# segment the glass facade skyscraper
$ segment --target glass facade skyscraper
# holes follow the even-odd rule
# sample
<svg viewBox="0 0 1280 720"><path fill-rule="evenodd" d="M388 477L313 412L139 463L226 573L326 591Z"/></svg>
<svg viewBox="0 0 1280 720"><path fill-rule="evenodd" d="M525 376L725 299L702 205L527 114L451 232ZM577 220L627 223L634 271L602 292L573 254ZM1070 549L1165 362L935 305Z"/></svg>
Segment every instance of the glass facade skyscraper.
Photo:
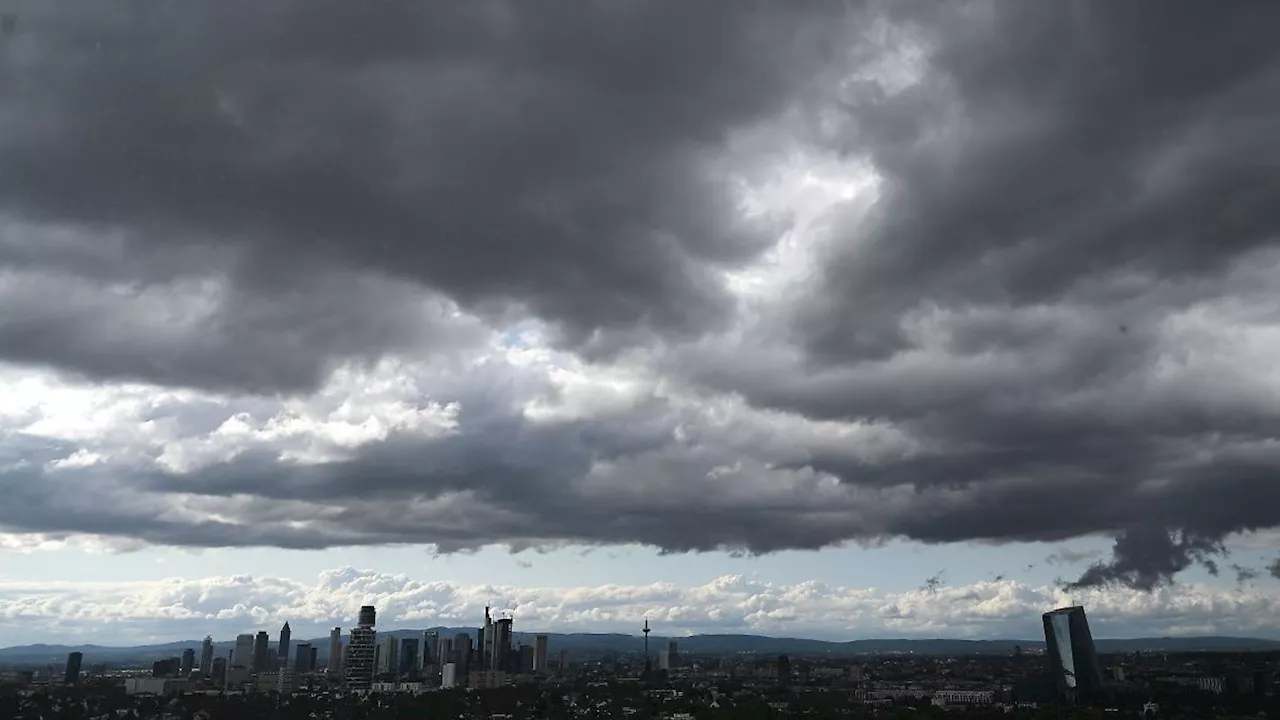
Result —
<svg viewBox="0 0 1280 720"><path fill-rule="evenodd" d="M1102 688L1102 675L1094 644L1083 607L1077 606L1054 610L1043 615L1047 655L1060 692L1091 692Z"/></svg>

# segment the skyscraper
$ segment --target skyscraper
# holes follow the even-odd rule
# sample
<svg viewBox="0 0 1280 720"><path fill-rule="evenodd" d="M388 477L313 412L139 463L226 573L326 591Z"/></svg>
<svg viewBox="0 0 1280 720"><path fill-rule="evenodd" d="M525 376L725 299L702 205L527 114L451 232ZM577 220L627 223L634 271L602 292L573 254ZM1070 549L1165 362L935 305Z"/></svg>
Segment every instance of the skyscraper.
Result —
<svg viewBox="0 0 1280 720"><path fill-rule="evenodd" d="M192 672L195 666L195 651L191 648L186 648L181 655L180 668L180 675L187 678Z"/></svg>
<svg viewBox="0 0 1280 720"><path fill-rule="evenodd" d="M466 633L457 633L450 644L451 652L446 661L455 663L455 672L462 677L467 676L472 666L471 660L472 652L472 640L470 635Z"/></svg>
<svg viewBox="0 0 1280 720"><path fill-rule="evenodd" d="M678 667L679 662L678 645L676 639L669 639L667 652L668 654L668 662L669 668L673 668Z"/></svg>
<svg viewBox="0 0 1280 720"><path fill-rule="evenodd" d="M518 663L518 657L512 653L513 620L509 618L499 618L492 626L493 639L491 647L491 670L512 671L513 660Z"/></svg>
<svg viewBox="0 0 1280 720"><path fill-rule="evenodd" d="M402 678L416 675L420 666L419 653L419 638L401 638L399 646L397 674Z"/></svg>
<svg viewBox="0 0 1280 720"><path fill-rule="evenodd" d="M421 659L420 667L424 669L429 666L439 664L438 654L439 650L439 636L438 632L429 630L423 632L422 643Z"/></svg>
<svg viewBox="0 0 1280 720"><path fill-rule="evenodd" d="M212 663L211 668L210 677L214 686L221 687L225 685L227 669L227 660L224 658L215 658Z"/></svg>
<svg viewBox="0 0 1280 720"><path fill-rule="evenodd" d="M1060 692L1090 692L1102 688L1102 675L1094 644L1083 607L1074 606L1054 610L1044 614L1043 619L1046 642L1046 652Z"/></svg>
<svg viewBox="0 0 1280 720"><path fill-rule="evenodd" d="M367 691L371 689L374 673L375 648L377 639L375 627L376 613L374 606L364 606L360 609L358 626L351 630L345 663L346 682L348 689L356 691Z"/></svg>
<svg viewBox="0 0 1280 720"><path fill-rule="evenodd" d="M253 668L253 662L255 638L252 634L239 634L236 639L230 665L233 667L239 667L249 669Z"/></svg>
<svg viewBox="0 0 1280 720"><path fill-rule="evenodd" d="M269 637L267 632L263 631L259 631L255 637L253 651L252 670L259 672L265 672L269 667Z"/></svg>
<svg viewBox="0 0 1280 720"><path fill-rule="evenodd" d="M331 631L329 643L328 669L330 673L337 673L341 671L343 662L342 646L341 641L341 627L334 627Z"/></svg>
<svg viewBox="0 0 1280 720"><path fill-rule="evenodd" d="M790 661L788 655L780 655L777 659L776 671L778 684L783 687L787 687L790 683L792 671Z"/></svg>
<svg viewBox="0 0 1280 720"><path fill-rule="evenodd" d="M211 636L206 636L202 643L199 669L202 676L209 676L212 671L212 665L214 657L214 644Z"/></svg>
<svg viewBox="0 0 1280 720"><path fill-rule="evenodd" d="M547 666L548 660L548 636L544 634L540 634L535 637L534 671L538 673L545 673L549 670Z"/></svg>
<svg viewBox="0 0 1280 720"><path fill-rule="evenodd" d="M396 637L388 633L378 644L376 652L377 664L377 673L395 673L398 669L398 651L399 645Z"/></svg>
<svg viewBox="0 0 1280 720"><path fill-rule="evenodd" d="M291 630L288 622L286 620L280 632L277 653L280 668L287 668L290 654L290 650Z"/></svg>
<svg viewBox="0 0 1280 720"><path fill-rule="evenodd" d="M70 685L77 684L80 676L83 655L79 652L72 652L68 654L65 668L64 679L64 683Z"/></svg>
<svg viewBox="0 0 1280 720"><path fill-rule="evenodd" d="M312 646L308 643L299 642L293 649L295 657L294 670L298 674L311 672L313 669L310 664Z"/></svg>

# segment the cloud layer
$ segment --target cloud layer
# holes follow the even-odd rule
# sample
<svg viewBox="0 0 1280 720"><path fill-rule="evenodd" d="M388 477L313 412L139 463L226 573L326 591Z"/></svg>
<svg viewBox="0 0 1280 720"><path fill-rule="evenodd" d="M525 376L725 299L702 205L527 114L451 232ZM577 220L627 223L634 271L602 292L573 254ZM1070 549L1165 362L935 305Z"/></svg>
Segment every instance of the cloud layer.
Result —
<svg viewBox="0 0 1280 720"><path fill-rule="evenodd" d="M1045 608L1065 604L1069 598L1056 588L1030 586L1009 580L895 593L875 589L835 586L814 581L786 587L739 575L719 577L696 587L664 583L586 587L543 587L469 586L443 581L430 582L350 568L323 572L314 583L266 577L239 576L100 584L0 582L0 628L12 642L83 641L89 631L97 644L158 642L193 639L209 633L226 640L241 632L276 627L289 620L295 637L322 636L333 626L348 627L361 604L376 604L380 629L476 626L487 601L514 614L519 631L635 633L644 617L660 634L747 633L835 640L873 637L1040 638L1039 615ZM1146 593L1125 589L1097 589L1070 596L1087 604L1095 637L1143 637L1215 634L1276 637L1268 619L1278 609L1275 594L1251 588L1233 590L1191 586Z"/></svg>
<svg viewBox="0 0 1280 720"><path fill-rule="evenodd" d="M492 0L457 7L388 2L374 10L339 2L197 3L178 12L138 5L24 5L0 45L0 468L0 530L54 537L85 534L172 545L317 547L420 542L451 551L496 542L517 546L640 542L669 550L812 548L901 537L936 543L1116 536L1115 551L1075 583L1155 589L1195 562L1215 563L1228 534L1280 527L1280 377L1272 370L1280 342L1280 191L1270 158L1280 156L1280 50L1271 37L1280 9L1267 4L923 3L689 7L686 3L592 4L564 13Z"/></svg>

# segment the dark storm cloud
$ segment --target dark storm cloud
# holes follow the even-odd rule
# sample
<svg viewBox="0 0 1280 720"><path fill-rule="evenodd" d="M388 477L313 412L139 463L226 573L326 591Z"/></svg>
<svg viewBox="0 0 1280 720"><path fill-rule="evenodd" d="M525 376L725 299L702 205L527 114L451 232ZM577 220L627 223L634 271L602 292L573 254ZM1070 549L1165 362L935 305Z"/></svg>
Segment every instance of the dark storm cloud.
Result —
<svg viewBox="0 0 1280 720"><path fill-rule="evenodd" d="M831 419L881 419L906 429L928 449L900 462L875 463L829 447L786 465L835 473L851 486L916 489L914 512L886 520L890 532L935 543L968 540L1058 540L1096 532L1118 534L1114 558L1087 571L1079 584L1120 583L1149 589L1195 561L1212 568L1219 541L1230 533L1280 525L1276 474L1280 460L1264 447L1280 430L1280 410L1214 358L1220 339L1180 333L1172 314L1215 302L1228 309L1218 323L1262 328L1280 322L1272 297L1280 214L1279 139L1270 129L1280 122L1280 51L1273 39L1280 8L1268 3L994 3L899 6L931 48L921 82L895 94L867 81L839 99L846 126L834 142L842 152L867 154L882 178L879 201L864 215L841 219L819 265L820 274L759 348L723 350L702 361L694 375L718 388L743 392L754 404ZM799 366L768 344L784 333L808 349Z"/></svg>
<svg viewBox="0 0 1280 720"><path fill-rule="evenodd" d="M721 548L758 552L904 537L926 542L1061 540L1099 533L1116 536L1112 557L1091 565L1071 587L1119 584L1150 590L1197 562L1214 569L1229 534L1280 526L1279 409L1252 364L1269 355L1248 331L1275 327L1280 227L1280 48L1274 41L1280 10L1274 3L892 3L886 10L925 51L919 81L901 90L869 77L838 84L833 45L857 45L865 28L844 25L844 6L788 3L575 5L572 9L515 3L416 4L230 3L157 11L93 4L78 15L39 5L5 47L0 207L9 219L0 258L16 281L1 285L0 356L107 376L253 390L314 387L334 360L476 342L445 317L449 298L490 317L530 312L560 326L561 340L594 350L647 336L653 369L708 404L742 396L769 419L736 408L703 417L654 396L615 416L532 422L518 407L537 393L482 374L431 393L430 401L459 402L458 428L434 437L396 432L330 463L288 463L271 443L191 470L7 468L0 485L47 488L0 506L0 525L32 531L94 531L174 544L315 546L426 541L449 551L481 545L644 542L672 552ZM757 256L779 227L742 219L728 184L713 171L732 132L762 125L833 155L867 157L881 178L876 202L834 210L816 242L818 272L801 287L738 317L715 272ZM817 420L875 422L906 439L881 453L849 434L818 437ZM205 407L174 427L213 428Z"/></svg>
<svg viewBox="0 0 1280 720"><path fill-rule="evenodd" d="M730 12L709 3L597 3L543 8L516 2L350 4L334 0L255 3L237 0L164 7L149 3L21 4L23 31L5 40L0 97L0 212L23 222L0 247L0 263L21 268L48 266L94 283L114 269L134 286L211 271L200 252L220 250L230 291L254 307L281 304L278 318L232 305L216 313L221 330L208 344L242 350L182 353L85 336L81 329L103 318L32 290L31 303L49 307L38 313L19 303L0 343L0 357L59 365L94 375L257 389L314 385L329 359L398 349L395 333L413 324L395 320L411 300L343 296L342 288L310 288L313 273L359 272L408 281L488 313L516 303L558 325L570 342L587 341L593 332L645 328L688 334L723 319L730 305L712 272L756 255L777 230L771 223L741 220L730 184L711 170L730 132L777 114L832 50L833 24L812 6L753 3ZM82 243L50 248L31 228L49 224L82 229ZM102 264L97 244L109 232L119 246L119 262ZM352 304L348 319L312 305L341 298ZM432 335L412 345L448 344ZM301 327L295 339L276 332Z"/></svg>

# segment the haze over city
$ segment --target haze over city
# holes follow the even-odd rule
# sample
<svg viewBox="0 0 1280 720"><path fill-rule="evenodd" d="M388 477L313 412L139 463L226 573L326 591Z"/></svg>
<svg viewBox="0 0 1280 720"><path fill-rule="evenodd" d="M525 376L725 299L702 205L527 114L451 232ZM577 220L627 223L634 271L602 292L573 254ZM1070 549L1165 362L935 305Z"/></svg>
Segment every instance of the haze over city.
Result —
<svg viewBox="0 0 1280 720"><path fill-rule="evenodd" d="M488 604L510 613L525 632L638 632L645 618L665 637L724 632L812 638L1039 638L1041 612L1083 604L1096 638L1219 635L1280 639L1280 444L1280 173L1280 4L1260 2L788 2L700 3L347 2L335 0L153 4L0 0L0 592L0 646L56 642L126 645L237 635L290 623L295 638L318 638L375 604L381 629L474 626Z"/></svg>

